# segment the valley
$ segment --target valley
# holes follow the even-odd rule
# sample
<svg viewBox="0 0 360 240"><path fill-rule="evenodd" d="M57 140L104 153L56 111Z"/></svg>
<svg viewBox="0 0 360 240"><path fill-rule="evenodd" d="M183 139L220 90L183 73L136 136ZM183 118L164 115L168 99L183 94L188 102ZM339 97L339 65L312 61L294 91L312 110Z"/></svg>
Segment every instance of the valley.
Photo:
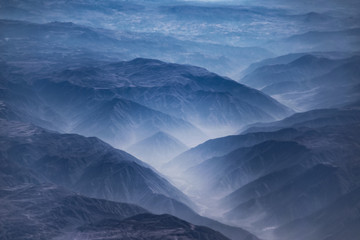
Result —
<svg viewBox="0 0 360 240"><path fill-rule="evenodd" d="M301 1L177 1L159 0L60 1L26 0L13 1L3 0L0 6L0 239L64 239L245 240L356 240L360 234L359 214L360 192L360 4L356 1Z"/></svg>

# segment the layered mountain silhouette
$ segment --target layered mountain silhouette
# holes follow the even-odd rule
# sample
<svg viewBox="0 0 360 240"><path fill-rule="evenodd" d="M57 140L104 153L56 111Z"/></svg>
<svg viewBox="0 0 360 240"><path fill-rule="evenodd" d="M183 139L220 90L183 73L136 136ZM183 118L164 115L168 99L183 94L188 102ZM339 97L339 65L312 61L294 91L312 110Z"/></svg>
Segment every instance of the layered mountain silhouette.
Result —
<svg viewBox="0 0 360 240"><path fill-rule="evenodd" d="M77 63L85 62L91 65L90 59L100 61L129 60L139 57L160 59L164 61L201 66L221 74L236 76L241 69L248 64L249 60L255 61L274 56L270 51L259 46L251 47L230 46L226 44L206 42L179 38L175 36L170 36L164 32L152 32L136 31L139 26L135 25L133 29L119 29L115 31L107 29L107 24L99 27L99 22L105 19L96 19L101 15L106 14L110 11L119 11L120 15L124 13L119 9L119 5L134 4L122 2L96 3L103 6L96 8L92 7L93 1L82 2L82 7L75 3L68 3L66 12L59 3L47 3L52 6L52 10L57 9L60 15L74 15L63 18L45 17L50 11L37 1L27 1L19 4L8 2L1 6L0 11L5 18L10 8L16 15L20 14L21 17L15 16L0 20L2 31L0 37L7 40L0 43L5 53L3 57L8 60L33 59L58 62L59 58L63 61ZM88 17L89 11L93 11L94 20L92 24L85 23L77 18ZM141 2L138 10L140 15L147 15L149 11L141 12L149 6L141 6L145 2ZM37 6L38 11L33 14L24 9L32 9ZM21 52L14 55L14 51L20 50L12 48L21 45ZM34 16L41 16L44 18L34 21ZM22 13L16 13L16 8ZM159 10L156 6L154 12ZM117 18L115 13L112 17ZM61 55L66 56L65 60ZM129 26L134 23L129 22ZM223 53L227 53L225 57Z"/></svg>
<svg viewBox="0 0 360 240"><path fill-rule="evenodd" d="M329 206L356 190L359 183L357 157L360 151L357 147L359 136L359 112L357 108L348 109L333 109L315 110L303 113L298 113L281 121L265 124L254 125L250 127L241 134L210 140L181 154L166 165L165 169L171 173L178 167L184 172L178 176L185 176L193 191L201 191L203 196L211 197L215 194L224 198L212 198L219 209L223 209L223 217L233 224L238 224L246 227L265 237L275 229L278 238L285 238L302 239L297 229L305 229L305 222L308 217L316 219L322 215ZM309 238L325 239L325 233L320 225L331 226L331 220L321 222L317 222L316 231L308 234ZM342 230L338 228L331 233L335 236L340 236ZM354 234L353 228L346 229L349 235ZM287 227L293 231L292 235L287 235ZM356 224L354 217L351 224Z"/></svg>
<svg viewBox="0 0 360 240"><path fill-rule="evenodd" d="M74 1L32 0L20 1L2 0L0 6L0 216L0 239L85 239L260 240L358 240L360 225L359 203L360 189L360 40L360 3L355 0L308 0L198 1L168 0L98 1L88 0Z"/></svg>
<svg viewBox="0 0 360 240"><path fill-rule="evenodd" d="M47 184L37 185L28 184L22 185L18 185L10 187L3 184L2 185L0 198L2 202L1 210L2 218L2 230L0 232L2 239L22 239L27 238L48 239L52 238L61 239L86 238L87 239L111 238L132 239L147 239L151 237L154 239L175 239L180 236L184 239L228 239L219 233L205 227L196 226L170 215L156 215L148 213L148 211L135 205L85 197L81 195L70 192L62 188ZM20 224L22 226L21 230L17 228Z"/></svg>
<svg viewBox="0 0 360 240"><path fill-rule="evenodd" d="M145 139L131 146L128 150L128 152L147 162L151 165L157 167L161 167L165 163L174 157L188 149L188 147L181 142L175 138L166 133L162 132L158 132L152 136Z"/></svg>
<svg viewBox="0 0 360 240"><path fill-rule="evenodd" d="M86 197L105 199L113 201L139 205L154 213L162 214L166 213L175 215L196 224L208 226L221 232L232 239L236 239L239 235L242 239L256 239L253 235L239 228L231 227L201 216L188 206L195 206L185 195L173 186L148 165L144 163L127 153L116 149L96 138L88 138L73 134L61 134L43 129L30 124L14 121L1 120L1 161L3 166L0 179L4 189L10 188L15 190L24 184L35 184L35 188L28 190L33 194L44 191L37 188L41 184L54 184L48 189L58 189L59 187L79 193ZM59 228L57 234L63 234L68 232ZM49 205L53 200L45 197L44 201L49 201ZM81 211L75 208L70 211ZM96 220L82 223L92 223ZM54 216L54 220L61 218ZM45 208L37 211L45 211ZM103 213L97 213L101 217ZM9 216L16 213L9 213ZM56 234L51 232L48 234Z"/></svg>
<svg viewBox="0 0 360 240"><path fill-rule="evenodd" d="M276 59L262 62L249 68L249 73L242 78L241 82L261 90L289 106L302 111L314 109L336 107L342 107L359 99L358 90L359 80L358 64L359 66L359 57L355 56L348 58L330 58L330 56L320 56L308 54L301 56L293 61L288 63L276 64L297 55L291 55ZM263 64L275 62L275 64L263 65ZM259 66L252 71L255 66Z"/></svg>
<svg viewBox="0 0 360 240"><path fill-rule="evenodd" d="M212 240L224 240L228 239L219 233L205 227L193 225L170 215L163 215L141 214L126 219L121 221L117 220L106 220L84 226L78 228L73 237L78 238L94 239L98 238L119 237L123 239L156 239L160 240L165 239L185 239L189 240L193 239Z"/></svg>
<svg viewBox="0 0 360 240"><path fill-rule="evenodd" d="M46 70L41 74L31 74L31 78L26 77L29 70L23 67L21 72L16 70L19 66L4 64L3 68L8 72L5 87L4 102L22 115L23 119L48 128L65 132L73 132L89 136L97 136L115 146L124 148L151 136L160 131L166 132L188 145L193 146L205 140L207 135L217 136L233 132L244 125L260 121L268 121L280 119L292 113L292 111L268 96L258 91L237 83L230 79L222 77L201 68L186 65L172 64L150 59L136 59L131 61L107 64L101 64L95 67L68 68L58 71L57 67Z"/></svg>
<svg viewBox="0 0 360 240"><path fill-rule="evenodd" d="M316 212L307 217L298 219L277 229L275 234L281 239L286 239L290 238L299 239L338 239L342 238L351 239L356 239L356 237L359 233L359 230L357 226L357 222L359 218L359 215L357 211L352 210L357 207L359 203L359 190L358 188L353 191L344 195L327 207Z"/></svg>

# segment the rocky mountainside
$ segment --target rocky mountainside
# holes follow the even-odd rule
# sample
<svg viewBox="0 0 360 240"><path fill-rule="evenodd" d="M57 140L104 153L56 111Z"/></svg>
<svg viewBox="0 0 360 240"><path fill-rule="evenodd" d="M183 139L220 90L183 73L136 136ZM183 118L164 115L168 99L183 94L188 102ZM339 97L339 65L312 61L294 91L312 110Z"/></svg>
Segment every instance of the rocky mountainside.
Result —
<svg viewBox="0 0 360 240"><path fill-rule="evenodd" d="M1 120L0 141L1 162L4 167L0 170L1 175L0 179L5 188L12 188L16 189L19 184L53 184L81 194L86 197L106 199L113 201L139 205L154 213L161 214L165 213L174 215L198 225L204 225L217 230L232 239L239 237L243 239L258 239L241 228L232 227L198 215L191 207L195 205L181 192L149 166L127 153L116 149L96 138L88 138L74 134L61 134L40 128L33 125L15 121ZM31 193L36 194L37 190L31 189Z"/></svg>
<svg viewBox="0 0 360 240"><path fill-rule="evenodd" d="M325 232L330 232L334 236L340 236L342 231L340 227L333 231L320 225L330 226L332 220L327 221L317 214L324 214L328 206L330 211L332 205L357 189L360 183L358 175L359 165L358 157L360 150L358 146L360 133L359 124L359 111L356 107L343 109L325 109L296 114L281 121L265 124L254 124L241 134L210 140L185 152L169 163L165 169L171 173L171 166L184 166L182 175L186 176L189 192L201 192L203 197L208 200L209 207L215 206L231 224L238 224L254 231L260 236L267 238L273 234L282 239L302 239L299 233L300 229L307 231L306 219L323 219L323 223L313 221L315 232L309 232L308 237L314 239L325 239ZM351 236L354 232L354 228L343 228ZM350 225L356 225L356 215L351 221ZM291 229L291 236L287 234L287 229Z"/></svg>

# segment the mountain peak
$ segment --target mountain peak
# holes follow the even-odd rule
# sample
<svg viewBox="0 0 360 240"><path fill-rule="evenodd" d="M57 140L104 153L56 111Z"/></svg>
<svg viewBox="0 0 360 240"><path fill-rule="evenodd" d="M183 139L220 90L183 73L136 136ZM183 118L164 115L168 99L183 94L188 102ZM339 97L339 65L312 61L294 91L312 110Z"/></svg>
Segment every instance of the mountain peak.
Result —
<svg viewBox="0 0 360 240"><path fill-rule="evenodd" d="M161 167L161 165L167 162L174 157L189 148L179 140L167 133L162 131L159 131L153 135L131 146L128 151L138 157L148 162L156 167Z"/></svg>

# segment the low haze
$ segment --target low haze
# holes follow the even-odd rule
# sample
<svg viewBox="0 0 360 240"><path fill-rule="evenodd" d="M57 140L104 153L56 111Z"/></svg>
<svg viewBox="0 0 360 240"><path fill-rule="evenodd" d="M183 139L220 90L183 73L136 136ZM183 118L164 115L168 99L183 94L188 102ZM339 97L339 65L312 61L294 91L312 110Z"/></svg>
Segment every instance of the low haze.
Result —
<svg viewBox="0 0 360 240"><path fill-rule="evenodd" d="M360 225L360 146L360 5L358 1L317 0L313 1L257 0L226 1L114 0L104 1L2 0L0 4L0 197L0 239L173 239L196 240L358 240Z"/></svg>

